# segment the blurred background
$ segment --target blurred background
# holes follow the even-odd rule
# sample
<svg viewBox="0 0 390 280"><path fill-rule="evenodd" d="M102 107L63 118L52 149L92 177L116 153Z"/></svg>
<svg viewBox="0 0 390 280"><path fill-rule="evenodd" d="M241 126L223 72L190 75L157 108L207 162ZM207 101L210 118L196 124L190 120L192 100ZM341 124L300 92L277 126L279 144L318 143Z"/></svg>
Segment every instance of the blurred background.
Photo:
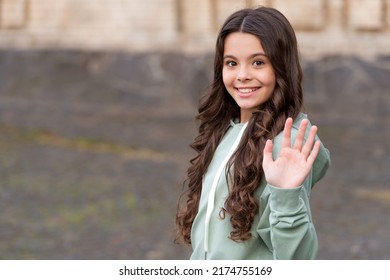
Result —
<svg viewBox="0 0 390 280"><path fill-rule="evenodd" d="M332 165L326 177L316 185L312 195L312 209L319 239L319 259L390 259L390 157L390 0L271 0L267 1L221 0L0 0L0 259L188 259L190 248L174 244L174 218L177 201L192 153L189 146L196 134L195 114L199 95L204 92L212 77L214 43L219 27L228 15L239 8L263 5L277 8L283 12L295 28L300 46L304 78L305 111L313 123L319 125L319 136L331 152Z"/></svg>

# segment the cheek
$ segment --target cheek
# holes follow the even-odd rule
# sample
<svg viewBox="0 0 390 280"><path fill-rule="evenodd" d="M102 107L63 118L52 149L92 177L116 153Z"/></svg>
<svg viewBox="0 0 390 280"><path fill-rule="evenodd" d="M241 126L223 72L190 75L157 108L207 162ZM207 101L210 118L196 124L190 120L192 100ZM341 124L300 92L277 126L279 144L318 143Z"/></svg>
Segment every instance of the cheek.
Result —
<svg viewBox="0 0 390 280"><path fill-rule="evenodd" d="M269 80L269 85L272 89L272 92L275 88L276 84L276 79L277 78L273 77Z"/></svg>
<svg viewBox="0 0 390 280"><path fill-rule="evenodd" d="M269 99L273 94L275 90L276 86L276 80L275 76L271 73L270 74L264 75L263 76L261 80L263 84L264 89Z"/></svg>
<svg viewBox="0 0 390 280"><path fill-rule="evenodd" d="M275 87L276 81L276 77L272 71L268 71L270 72L264 73L265 75L263 76L263 80L267 85L271 87Z"/></svg>
<svg viewBox="0 0 390 280"><path fill-rule="evenodd" d="M232 71L228 71L224 70L222 72L222 76L223 82L225 86L225 87L229 87L234 79L234 75L233 75Z"/></svg>

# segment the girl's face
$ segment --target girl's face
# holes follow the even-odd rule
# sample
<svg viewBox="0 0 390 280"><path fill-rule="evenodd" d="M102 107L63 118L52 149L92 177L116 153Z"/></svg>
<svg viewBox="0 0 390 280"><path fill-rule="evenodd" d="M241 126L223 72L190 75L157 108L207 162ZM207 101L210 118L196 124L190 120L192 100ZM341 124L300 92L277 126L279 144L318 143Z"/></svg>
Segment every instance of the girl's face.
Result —
<svg viewBox="0 0 390 280"><path fill-rule="evenodd" d="M272 95L275 87L276 79L273 68L258 38L252 34L240 32L235 32L230 34L225 38L223 60L223 69L222 73L224 85L229 93L234 99L241 109L240 122L248 122L253 112L269 99Z"/></svg>

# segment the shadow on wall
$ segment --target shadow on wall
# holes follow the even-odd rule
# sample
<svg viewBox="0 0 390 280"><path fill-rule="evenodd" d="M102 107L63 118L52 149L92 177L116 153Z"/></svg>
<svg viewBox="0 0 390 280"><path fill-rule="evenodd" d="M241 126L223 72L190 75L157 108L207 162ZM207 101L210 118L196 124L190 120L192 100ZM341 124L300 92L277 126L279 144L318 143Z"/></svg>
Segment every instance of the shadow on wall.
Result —
<svg viewBox="0 0 390 280"><path fill-rule="evenodd" d="M129 54L119 53L93 53L62 51L17 52L3 50L0 55L0 182L2 189L0 198L0 249L2 259L184 259L189 257L189 248L173 244L174 231L173 226L176 203L192 152L188 146L193 139L196 129L194 119L199 94L205 91L212 76L212 55L188 56L174 53ZM382 57L370 62L353 57L329 57L318 61L303 61L306 110L312 122L319 125L319 135L331 152L332 165L327 177L316 186L312 196L313 215L318 231L320 246L318 258L323 259L390 259L390 221L383 218L383 213L388 213L390 200L389 182L390 120L390 57Z"/></svg>

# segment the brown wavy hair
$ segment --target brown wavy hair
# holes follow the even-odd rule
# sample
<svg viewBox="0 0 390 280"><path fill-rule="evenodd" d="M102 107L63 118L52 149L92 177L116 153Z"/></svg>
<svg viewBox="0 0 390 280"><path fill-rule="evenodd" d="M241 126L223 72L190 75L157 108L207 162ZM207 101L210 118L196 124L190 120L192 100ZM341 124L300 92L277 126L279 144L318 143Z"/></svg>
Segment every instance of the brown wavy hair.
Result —
<svg viewBox="0 0 390 280"><path fill-rule="evenodd" d="M252 34L258 38L272 65L276 76L276 84L271 98L263 104L253 113L240 144L228 163L226 176L230 177L229 195L220 213L221 218L229 217L232 228L230 238L235 241L244 241L251 238L250 230L255 217L259 211L259 204L254 194L264 176L262 165L264 145L267 139L272 139L281 132L288 117L296 118L301 110L303 102L302 89L302 72L299 60L297 43L294 30L286 18L277 10L267 7L260 7L252 9L242 9L232 14L224 23L217 38L214 65L214 74L213 81L207 93L201 98L196 118L199 122L199 133L190 146L197 153L190 161L186 179L183 185L183 192L180 197L176 217L177 233L176 242L191 243L191 228L199 207L203 178L212 159L214 152L229 126L229 121L240 117L240 108L225 88L222 77L224 46L225 39L231 32L243 32Z"/></svg>

